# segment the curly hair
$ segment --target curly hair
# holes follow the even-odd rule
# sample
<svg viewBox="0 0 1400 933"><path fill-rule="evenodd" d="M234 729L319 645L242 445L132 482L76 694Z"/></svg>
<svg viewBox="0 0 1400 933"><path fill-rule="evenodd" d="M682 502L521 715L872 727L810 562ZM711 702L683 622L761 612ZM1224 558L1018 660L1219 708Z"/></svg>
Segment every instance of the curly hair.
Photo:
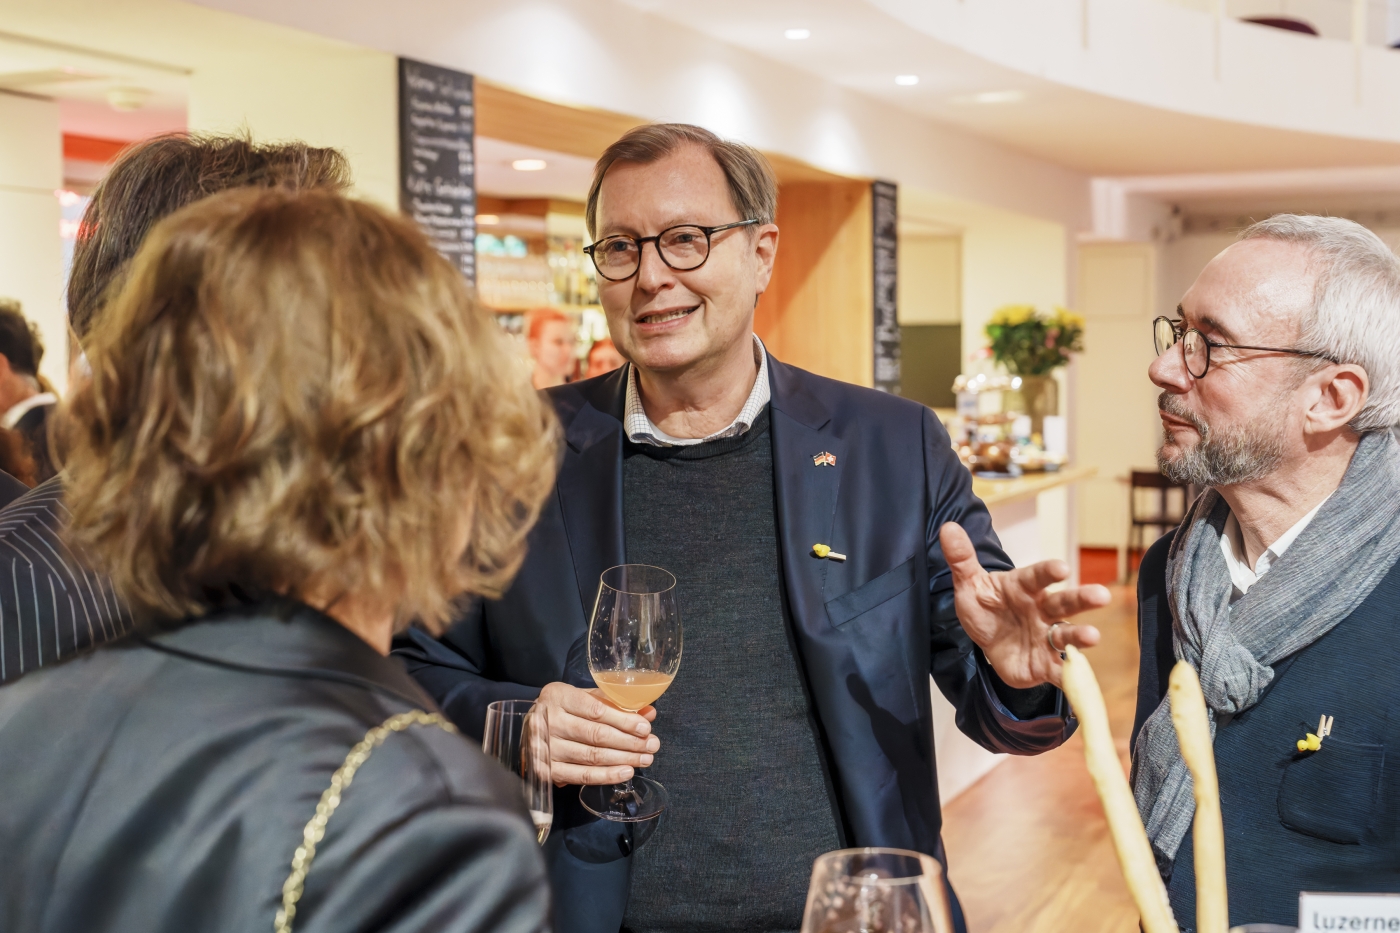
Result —
<svg viewBox="0 0 1400 933"><path fill-rule="evenodd" d="M559 431L552 410L525 382L504 334L470 296L467 284L410 221L331 192L242 189L209 196L159 222L134 260L124 286L95 322L85 346L93 374L70 397L60 418L67 449L69 537L105 571L144 624L164 624L209 612L244 593L351 596L394 609L399 624L415 619L436 632L449 617L454 600L465 594L500 595L524 558L524 539L554 481Z"/></svg>

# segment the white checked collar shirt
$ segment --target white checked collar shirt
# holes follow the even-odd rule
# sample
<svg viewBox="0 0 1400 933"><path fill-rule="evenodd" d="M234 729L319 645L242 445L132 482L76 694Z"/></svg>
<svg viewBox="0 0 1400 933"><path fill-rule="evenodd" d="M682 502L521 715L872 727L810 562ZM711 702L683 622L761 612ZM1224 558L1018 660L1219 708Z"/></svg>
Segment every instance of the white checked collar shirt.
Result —
<svg viewBox="0 0 1400 933"><path fill-rule="evenodd" d="M633 443L662 447L671 446L688 446L739 435L748 431L764 406L770 402L771 394L768 376L766 350L756 334L754 338L754 356L759 368L754 385L743 407L733 422L726 428L702 438L675 438L658 428L647 415L640 400L636 367L629 363L624 420L625 433Z"/></svg>
<svg viewBox="0 0 1400 933"><path fill-rule="evenodd" d="M1251 570L1249 565L1241 529L1233 513L1227 519L1220 542L1222 552L1233 583L1232 603L1244 596L1253 585L1266 574L1304 530L1327 500L1325 500L1301 518L1265 550Z"/></svg>

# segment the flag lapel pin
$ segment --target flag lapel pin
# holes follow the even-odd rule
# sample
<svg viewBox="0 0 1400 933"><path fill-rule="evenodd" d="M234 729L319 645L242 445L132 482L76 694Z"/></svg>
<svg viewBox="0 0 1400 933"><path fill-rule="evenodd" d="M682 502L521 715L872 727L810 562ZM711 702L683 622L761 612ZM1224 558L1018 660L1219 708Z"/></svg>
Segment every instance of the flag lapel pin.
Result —
<svg viewBox="0 0 1400 933"><path fill-rule="evenodd" d="M813 456L814 466L826 466L835 467L837 462L835 454L825 451Z"/></svg>

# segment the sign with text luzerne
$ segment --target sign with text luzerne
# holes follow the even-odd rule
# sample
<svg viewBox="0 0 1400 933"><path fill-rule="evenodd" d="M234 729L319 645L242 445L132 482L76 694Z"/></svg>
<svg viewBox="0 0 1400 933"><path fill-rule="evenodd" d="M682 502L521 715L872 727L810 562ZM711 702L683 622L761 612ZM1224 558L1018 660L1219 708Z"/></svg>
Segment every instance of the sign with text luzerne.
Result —
<svg viewBox="0 0 1400 933"><path fill-rule="evenodd" d="M897 313L898 231L897 186L889 182L875 180L872 184L873 282L874 287L873 306L873 384L876 389L895 394L900 394L901 372L901 336Z"/></svg>
<svg viewBox="0 0 1400 933"><path fill-rule="evenodd" d="M475 284L475 254L474 250L476 201L474 154L474 88L472 75L407 59L400 58L399 75L400 207L428 232L436 248L455 264L471 284Z"/></svg>

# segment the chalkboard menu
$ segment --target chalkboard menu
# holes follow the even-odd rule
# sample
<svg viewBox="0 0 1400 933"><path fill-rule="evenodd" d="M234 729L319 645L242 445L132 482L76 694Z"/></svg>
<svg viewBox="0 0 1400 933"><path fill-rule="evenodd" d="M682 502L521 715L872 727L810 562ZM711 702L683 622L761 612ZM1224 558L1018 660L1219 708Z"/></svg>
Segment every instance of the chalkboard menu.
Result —
<svg viewBox="0 0 1400 933"><path fill-rule="evenodd" d="M476 201L474 158L474 91L472 75L406 59L400 58L399 75L400 207L427 231L437 249L459 268L470 284L475 284L475 225Z"/></svg>
<svg viewBox="0 0 1400 933"><path fill-rule="evenodd" d="M897 186L889 182L877 181L872 184L873 224L873 275L874 289L873 316L874 388L895 394L900 393L901 370L900 330L897 315Z"/></svg>

